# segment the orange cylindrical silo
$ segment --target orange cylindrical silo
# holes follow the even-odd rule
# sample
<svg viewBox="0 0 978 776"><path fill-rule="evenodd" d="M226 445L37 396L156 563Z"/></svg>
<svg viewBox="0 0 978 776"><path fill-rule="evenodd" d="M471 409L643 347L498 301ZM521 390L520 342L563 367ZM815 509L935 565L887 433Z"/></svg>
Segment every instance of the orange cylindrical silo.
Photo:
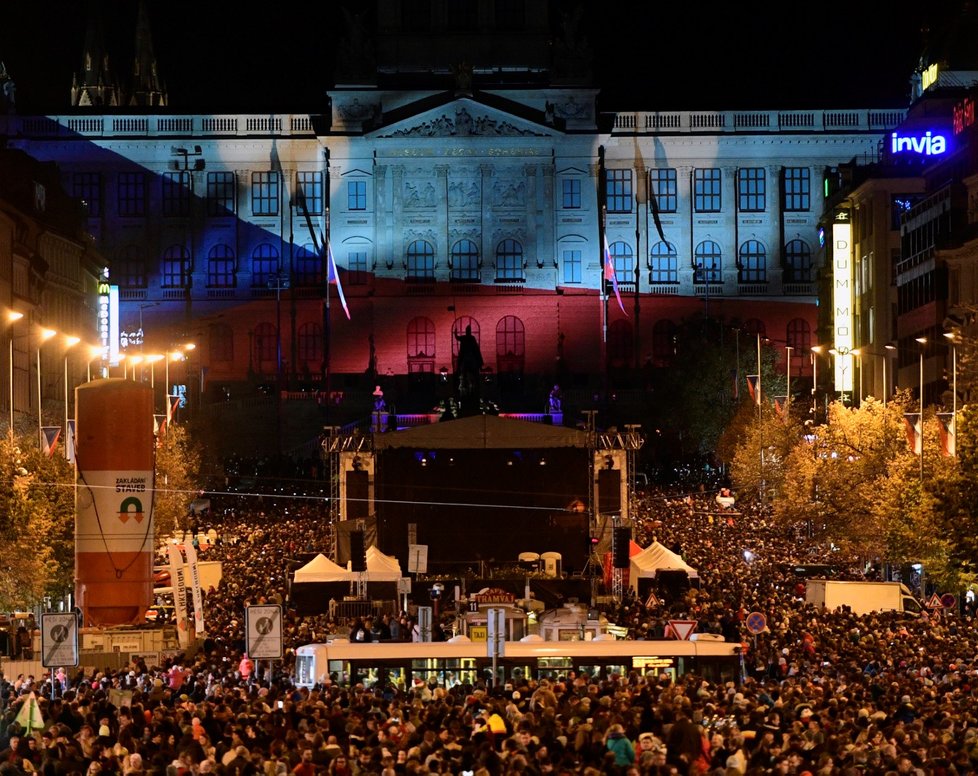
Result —
<svg viewBox="0 0 978 776"><path fill-rule="evenodd" d="M153 394L150 387L119 377L88 382L76 388L76 518L75 595L85 625L104 626L142 623L153 598L154 529L153 524L154 463Z"/></svg>

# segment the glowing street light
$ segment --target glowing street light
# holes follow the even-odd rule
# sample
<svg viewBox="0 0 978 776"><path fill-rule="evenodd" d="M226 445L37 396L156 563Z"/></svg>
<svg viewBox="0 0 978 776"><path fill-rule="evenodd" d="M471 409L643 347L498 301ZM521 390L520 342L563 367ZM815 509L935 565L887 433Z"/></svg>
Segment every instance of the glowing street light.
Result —
<svg viewBox="0 0 978 776"><path fill-rule="evenodd" d="M89 356L87 364L87 381L90 382L92 378L92 373L91 366L94 361L102 359L104 355L104 349L102 346L90 345L88 347L88 352Z"/></svg>
<svg viewBox="0 0 978 776"><path fill-rule="evenodd" d="M920 446L919 462L920 470L920 481L923 482L924 476L924 467L923 463L924 447L924 351L928 341L928 337L919 337L915 340L921 345L919 356L919 404Z"/></svg>
<svg viewBox="0 0 978 776"><path fill-rule="evenodd" d="M57 332L51 329L43 328L39 331L36 353L37 383L38 397L38 436L40 449L44 450L43 422L42 415L42 388L41 365L41 346L48 340L55 336Z"/></svg>

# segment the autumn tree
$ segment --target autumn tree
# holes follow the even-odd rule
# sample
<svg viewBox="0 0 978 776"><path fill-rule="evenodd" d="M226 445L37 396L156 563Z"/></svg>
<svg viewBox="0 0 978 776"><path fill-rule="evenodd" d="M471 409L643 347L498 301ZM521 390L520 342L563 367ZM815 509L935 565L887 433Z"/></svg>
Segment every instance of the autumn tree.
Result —
<svg viewBox="0 0 978 776"><path fill-rule="evenodd" d="M156 453L154 509L154 522L157 536L169 535L176 530L185 530L189 506L200 489L200 456L185 428L177 424L170 424L159 438Z"/></svg>

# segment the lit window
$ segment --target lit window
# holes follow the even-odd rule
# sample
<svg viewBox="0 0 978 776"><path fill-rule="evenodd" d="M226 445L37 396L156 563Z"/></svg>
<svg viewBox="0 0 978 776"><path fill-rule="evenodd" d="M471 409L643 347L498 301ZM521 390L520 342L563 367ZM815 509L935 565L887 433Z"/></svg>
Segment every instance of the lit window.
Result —
<svg viewBox="0 0 978 776"><path fill-rule="evenodd" d="M523 247L517 240L507 239L499 243L496 253L496 281L523 281Z"/></svg>
<svg viewBox="0 0 978 776"><path fill-rule="evenodd" d="M738 172L737 184L738 188L738 208L740 212L761 212L765 210L766 204L766 185L765 170L761 168L741 168Z"/></svg>
<svg viewBox="0 0 978 776"><path fill-rule="evenodd" d="M661 241L653 245L650 254L650 283L654 284L679 282L678 271L678 259L675 247L670 243Z"/></svg>
<svg viewBox="0 0 978 776"><path fill-rule="evenodd" d="M660 213L673 213L677 211L678 204L677 189L677 173L675 168L662 168L650 170L650 180L651 192L655 198L655 205Z"/></svg>
<svg viewBox="0 0 978 776"><path fill-rule="evenodd" d="M806 211L810 209L810 168L789 167L784 169L784 185L783 190L785 211Z"/></svg>
<svg viewBox="0 0 978 776"><path fill-rule="evenodd" d="M738 283L766 283L766 251L763 245L757 240L747 240L741 246L739 252Z"/></svg>
<svg viewBox="0 0 978 776"><path fill-rule="evenodd" d="M694 170L694 208L696 212L717 212L721 211L722 197L721 182L722 178L720 168L699 168Z"/></svg>
<svg viewBox="0 0 978 776"><path fill-rule="evenodd" d="M252 287L259 288L267 288L270 280L279 272L279 253L272 244L264 243L256 248L252 255Z"/></svg>
<svg viewBox="0 0 978 776"><path fill-rule="evenodd" d="M451 280L459 282L471 282L480 280L478 248L474 242L467 239L459 240L453 247L451 257L452 261Z"/></svg>
<svg viewBox="0 0 978 776"><path fill-rule="evenodd" d="M578 178L564 178L562 181L562 207L565 209L579 209L581 206L581 180Z"/></svg>
<svg viewBox="0 0 978 776"><path fill-rule="evenodd" d="M218 244L211 249L208 256L207 279L208 288L234 288L236 283L236 265L234 252L228 245Z"/></svg>
<svg viewBox="0 0 978 776"><path fill-rule="evenodd" d="M347 181L348 210L355 211L359 211L366 210L367 206L366 187L366 180Z"/></svg>
<svg viewBox="0 0 978 776"><path fill-rule="evenodd" d="M606 172L606 205L608 213L631 213L633 196L632 189L632 170L610 169Z"/></svg>
<svg viewBox="0 0 978 776"><path fill-rule="evenodd" d="M427 281L434 280L434 249L428 241L418 240L409 244L407 252L407 281Z"/></svg>
<svg viewBox="0 0 978 776"><path fill-rule="evenodd" d="M582 250L564 250L562 253L563 277L564 284L580 284L582 281Z"/></svg>
<svg viewBox="0 0 978 776"><path fill-rule="evenodd" d="M320 215L323 211L323 191L322 174L318 172L296 172L296 190L299 203L304 204L305 212L300 205L299 215L303 217L306 210L310 215Z"/></svg>
<svg viewBox="0 0 978 776"><path fill-rule="evenodd" d="M696 248L694 256L695 271L694 278L694 283L722 283L722 254L719 245L713 241L703 241Z"/></svg>
<svg viewBox="0 0 978 776"><path fill-rule="evenodd" d="M190 254L184 246L172 246L164 252L161 270L161 286L165 288L187 288L190 284Z"/></svg>
<svg viewBox="0 0 978 776"><path fill-rule="evenodd" d="M279 206L279 176L277 172L252 172L252 213L256 216L273 216L278 214Z"/></svg>

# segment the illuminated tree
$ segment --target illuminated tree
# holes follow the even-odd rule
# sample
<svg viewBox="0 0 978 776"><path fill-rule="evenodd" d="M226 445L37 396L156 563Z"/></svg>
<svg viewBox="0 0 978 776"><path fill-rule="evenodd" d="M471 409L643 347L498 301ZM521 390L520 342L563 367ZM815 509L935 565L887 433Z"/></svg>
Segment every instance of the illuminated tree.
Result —
<svg viewBox="0 0 978 776"><path fill-rule="evenodd" d="M156 489L154 499L154 523L157 537L166 536L177 530L185 530L190 505L200 488L200 456L183 426L171 423L160 437L156 453Z"/></svg>

